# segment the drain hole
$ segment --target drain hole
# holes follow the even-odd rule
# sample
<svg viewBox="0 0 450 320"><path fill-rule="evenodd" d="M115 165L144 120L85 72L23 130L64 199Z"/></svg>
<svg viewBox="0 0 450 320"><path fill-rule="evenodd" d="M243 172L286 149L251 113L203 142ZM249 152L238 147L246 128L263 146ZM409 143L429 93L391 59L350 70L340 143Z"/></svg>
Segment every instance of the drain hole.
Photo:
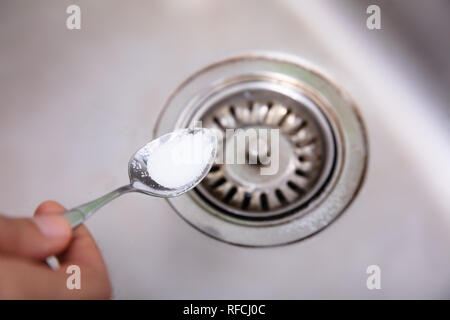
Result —
<svg viewBox="0 0 450 320"><path fill-rule="evenodd" d="M219 127L220 128L224 131L225 131L225 129L217 117L214 117L213 120Z"/></svg>
<svg viewBox="0 0 450 320"><path fill-rule="evenodd" d="M226 179L223 177L222 177L219 179L210 186L211 189L213 189L217 188L222 185L226 182Z"/></svg>
<svg viewBox="0 0 450 320"><path fill-rule="evenodd" d="M244 195L244 197L241 208L244 210L248 208L249 207L252 195L251 193L247 192Z"/></svg>
<svg viewBox="0 0 450 320"><path fill-rule="evenodd" d="M235 107L232 105L229 107L230 113L231 114L235 121L239 122L239 121L236 115Z"/></svg>
<svg viewBox="0 0 450 320"><path fill-rule="evenodd" d="M287 200L284 195L282 191L280 189L276 189L275 193L277 198L278 198L279 202L283 205L287 204Z"/></svg>
<svg viewBox="0 0 450 320"><path fill-rule="evenodd" d="M282 126L287 117L291 114L291 110L289 108L286 113L280 120L278 124L278 126Z"/></svg>
<svg viewBox="0 0 450 320"><path fill-rule="evenodd" d="M220 170L220 165L216 165L216 164L212 166L210 170L211 173L216 172Z"/></svg>
<svg viewBox="0 0 450 320"><path fill-rule="evenodd" d="M311 145L315 143L316 143L317 139L318 138L314 137L310 139L305 142L300 142L296 143L296 146L300 148L307 147L305 146Z"/></svg>
<svg viewBox="0 0 450 320"><path fill-rule="evenodd" d="M301 195L303 195L305 192L302 188L295 183L291 181L288 181L287 184L290 189Z"/></svg>
<svg viewBox="0 0 450 320"><path fill-rule="evenodd" d="M303 177L308 178L308 174L304 171L300 169L296 169L295 173L299 176ZM302 161L301 159L300 161Z"/></svg>
<svg viewBox="0 0 450 320"><path fill-rule="evenodd" d="M236 187L232 187L227 193L223 200L226 203L228 203L233 197L236 193L237 192L237 188Z"/></svg>
<svg viewBox="0 0 450 320"><path fill-rule="evenodd" d="M305 120L303 120L298 126L291 131L290 132L289 134L292 135L296 135L298 133L307 126L307 121Z"/></svg>
<svg viewBox="0 0 450 320"><path fill-rule="evenodd" d="M262 209L266 211L269 209L267 195L264 193L263 192L260 196L260 201Z"/></svg>

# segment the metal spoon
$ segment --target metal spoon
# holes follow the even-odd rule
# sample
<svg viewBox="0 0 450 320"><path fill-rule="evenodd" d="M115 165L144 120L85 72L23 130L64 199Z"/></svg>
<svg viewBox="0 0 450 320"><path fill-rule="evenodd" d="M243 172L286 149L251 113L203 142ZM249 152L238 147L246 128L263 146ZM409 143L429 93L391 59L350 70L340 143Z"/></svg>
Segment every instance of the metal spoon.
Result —
<svg viewBox="0 0 450 320"><path fill-rule="evenodd" d="M97 199L72 209L63 214L70 222L72 227L74 228L86 221L93 213L103 206L119 196L129 192L140 192L149 195L159 197L173 197L178 196L188 191L193 188L204 178L211 168L217 153L217 138L212 130L204 128L195 128L193 129L181 129L162 136L152 141L140 149L131 157L128 167L130 184L117 189ZM168 142L186 135L194 134L201 132L212 142L214 146L209 158L204 167L202 173L194 180L180 187L173 189L167 188L154 181L147 171L147 164L148 160L152 155L152 151L162 145Z"/></svg>

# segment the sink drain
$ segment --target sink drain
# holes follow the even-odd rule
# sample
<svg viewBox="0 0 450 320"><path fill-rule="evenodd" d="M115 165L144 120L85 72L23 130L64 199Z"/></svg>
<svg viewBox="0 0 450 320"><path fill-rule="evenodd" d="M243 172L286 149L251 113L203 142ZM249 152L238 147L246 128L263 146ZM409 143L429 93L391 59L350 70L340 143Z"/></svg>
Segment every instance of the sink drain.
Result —
<svg viewBox="0 0 450 320"><path fill-rule="evenodd" d="M219 130L225 135L227 129L247 128L279 130L279 168L274 175L260 175L260 165L250 164L249 160L242 164L215 164L212 169L197 190L206 199L224 211L244 218L265 219L277 219L292 212L312 198L328 179L335 160L335 145L333 132L325 116L315 104L301 95L296 95L294 90L290 92L285 85L273 83L261 76L253 76L235 86L233 94L229 94L202 113L194 114L193 118L202 121L202 126ZM224 138L222 152L227 149L227 142Z"/></svg>
<svg viewBox="0 0 450 320"><path fill-rule="evenodd" d="M322 229L334 220L349 204L359 189L365 172L367 156L365 131L361 120L351 101L340 89L319 73L292 58L277 54L252 54L226 60L205 68L184 82L170 98L159 119L155 132L157 136L178 128L193 126L201 121L202 126L222 131L224 137L219 153L225 154L231 140L227 134L231 129L250 130L277 130L279 134L279 156L278 169L274 175L260 175L260 168L265 165L260 158L261 147L270 154L270 140L258 141L260 149L253 148L248 142L240 152L244 153L247 160L251 157L257 161L240 164L231 164L217 161L201 184L187 195L167 200L182 217L199 230L218 239L235 244L250 246L267 246L284 244L302 239Z"/></svg>

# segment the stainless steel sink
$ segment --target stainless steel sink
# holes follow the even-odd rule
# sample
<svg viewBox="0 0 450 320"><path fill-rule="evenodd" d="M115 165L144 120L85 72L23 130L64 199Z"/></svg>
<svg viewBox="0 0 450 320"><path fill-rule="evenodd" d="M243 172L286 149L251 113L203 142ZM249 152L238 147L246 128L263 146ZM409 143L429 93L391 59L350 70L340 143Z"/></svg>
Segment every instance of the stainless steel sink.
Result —
<svg viewBox="0 0 450 320"><path fill-rule="evenodd" d="M39 202L46 199L55 199L70 207L104 193L127 180L127 160L134 150L152 138L157 118L170 94L188 76L212 62L244 52L264 50L282 52L301 57L331 76L338 85L346 90L359 107L367 129L370 146L370 159L364 186L349 208L325 230L300 242L275 248L244 248L217 241L197 231L180 218L166 201L138 195L129 195L113 203L87 223L102 250L111 274L115 298L369 298L450 298L450 210L449 85L450 74L447 56L450 52L449 40L438 36L449 30L448 20L439 13L448 10L448 2L435 1L427 7L417 1L418 9L428 13L420 27L411 22L417 14L406 1L381 2L382 30L368 30L365 24L367 3L323 1L181 1L77 1L82 11L82 30L66 30L66 3L58 1L1 1L0 6L0 149L3 155L0 170L0 211L13 216L30 215ZM370 290L366 287L367 267L375 264L381 267L381 290Z"/></svg>

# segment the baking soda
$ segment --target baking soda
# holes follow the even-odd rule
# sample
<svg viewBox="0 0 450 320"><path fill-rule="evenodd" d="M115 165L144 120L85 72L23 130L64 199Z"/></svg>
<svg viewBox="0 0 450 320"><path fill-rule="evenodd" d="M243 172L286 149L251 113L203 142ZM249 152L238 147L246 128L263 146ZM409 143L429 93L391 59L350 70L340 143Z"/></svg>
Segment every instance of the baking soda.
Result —
<svg viewBox="0 0 450 320"><path fill-rule="evenodd" d="M176 136L173 140L165 142L154 149L148 160L147 169L150 176L153 180L162 186L170 189L174 189L189 185L196 181L204 172L208 165L211 160L211 155L214 151L215 145L210 135L205 134L202 130L192 134Z"/></svg>

